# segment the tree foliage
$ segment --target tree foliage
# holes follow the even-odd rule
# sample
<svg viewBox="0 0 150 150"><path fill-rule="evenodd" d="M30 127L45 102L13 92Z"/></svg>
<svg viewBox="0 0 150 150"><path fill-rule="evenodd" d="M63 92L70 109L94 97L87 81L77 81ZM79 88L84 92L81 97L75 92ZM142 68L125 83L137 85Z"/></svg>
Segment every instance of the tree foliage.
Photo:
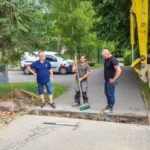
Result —
<svg viewBox="0 0 150 150"><path fill-rule="evenodd" d="M149 51L148 52L150 53L150 1L149 3L149 17L148 28L149 26L148 31L148 49Z"/></svg>
<svg viewBox="0 0 150 150"><path fill-rule="evenodd" d="M77 1L71 0L60 0L54 1L56 0L53 0L49 1L45 1L49 3L49 9L51 8L50 18L52 19L52 18L56 20L55 33L52 35L56 37L57 43L55 46L57 49L64 45L67 46L69 55L73 55L74 53L74 48L76 45L76 47L79 52L83 52L87 54L90 58L96 51L96 46L97 41L96 37L96 33L91 31L92 25L94 20L93 17L95 13L93 9L92 2L87 0L75 0Z"/></svg>
<svg viewBox="0 0 150 150"><path fill-rule="evenodd" d="M129 15L130 9L130 1L124 0L93 0L93 3L96 13L95 17L97 18L97 21L94 26L94 30L98 33L98 38L102 40L111 41L115 42L116 47L119 48L125 48L129 47L129 34L130 26L129 28L130 22L129 24L129 19L130 13Z"/></svg>
<svg viewBox="0 0 150 150"><path fill-rule="evenodd" d="M6 51L8 56L7 55L7 59L14 58L11 56L16 56L13 54L20 52L22 51L20 50L26 50L30 51L31 49L38 48L46 47L47 42L49 42L49 36L47 30L52 27L52 22L48 21L43 17L45 17L45 13L46 5L33 0L5 0L1 0L0 5L0 45L1 51Z"/></svg>

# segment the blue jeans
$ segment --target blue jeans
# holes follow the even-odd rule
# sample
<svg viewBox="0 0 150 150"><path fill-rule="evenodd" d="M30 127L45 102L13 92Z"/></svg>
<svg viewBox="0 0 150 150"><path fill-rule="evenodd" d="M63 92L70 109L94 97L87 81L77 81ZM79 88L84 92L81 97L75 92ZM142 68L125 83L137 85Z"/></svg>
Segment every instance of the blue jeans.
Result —
<svg viewBox="0 0 150 150"><path fill-rule="evenodd" d="M118 83L117 79L116 81L112 82L114 83L105 82L105 87L104 85L105 89L105 94L107 99L108 107L111 109L113 109L115 102L115 88Z"/></svg>
<svg viewBox="0 0 150 150"><path fill-rule="evenodd" d="M41 83L37 83L38 85L38 93L40 94L44 94L44 85L46 87L47 91L47 93L51 95L53 92L52 87L50 82L42 84Z"/></svg>

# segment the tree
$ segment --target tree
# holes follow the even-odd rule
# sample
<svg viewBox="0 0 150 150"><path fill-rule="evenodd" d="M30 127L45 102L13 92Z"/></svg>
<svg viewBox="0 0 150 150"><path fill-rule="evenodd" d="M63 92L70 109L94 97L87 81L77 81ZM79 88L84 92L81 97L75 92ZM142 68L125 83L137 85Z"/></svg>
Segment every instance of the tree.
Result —
<svg viewBox="0 0 150 150"><path fill-rule="evenodd" d="M95 17L97 18L97 21L94 26L94 30L99 34L97 34L99 39L103 40L110 41L114 42L117 49L128 48L130 44L128 43L130 42L129 38L130 34L129 35L130 29L129 25L130 25L129 21L130 11L130 2L125 0L91 0L93 1L93 5L95 9L96 13Z"/></svg>
<svg viewBox="0 0 150 150"><path fill-rule="evenodd" d="M20 53L22 49L26 49L35 48L45 47L50 37L47 33L47 30L53 25L49 23L51 22L44 19L46 7L44 4L40 4L38 1L32 0L1 0L0 3L0 48L1 52L0 61L0 71L1 75L0 78L0 82L7 82L8 80L8 75L6 63L10 61L14 60L14 56L16 56L16 54Z"/></svg>
<svg viewBox="0 0 150 150"><path fill-rule="evenodd" d="M46 13L45 12L46 8L47 8L45 4L40 4L39 2L32 0L5 0L1 0L0 7L0 45L1 51L7 51L7 56L11 55L11 57L7 57L7 60L12 60L9 58L13 58L12 56L16 56L13 54L20 52L22 51L20 50L27 50L29 51L36 48L45 48L50 38L50 34L49 36L47 30L48 30L53 26L52 22L48 21L44 18ZM3 56L3 62L5 58Z"/></svg>
<svg viewBox="0 0 150 150"><path fill-rule="evenodd" d="M52 0L50 1L46 0L45 2L49 3L49 8L51 11L50 15L49 13L49 18L57 20L56 21L55 30L52 35L55 37L56 42L54 46L57 50L64 45L68 47L68 52L72 57L74 53L74 50L75 44L78 51L86 53L89 57L90 58L97 50L96 43L97 45L96 33L92 31L91 32L92 25L94 20L93 17L95 13L93 9L92 2L88 0L75 0L77 1L71 0L56 0L58 1Z"/></svg>

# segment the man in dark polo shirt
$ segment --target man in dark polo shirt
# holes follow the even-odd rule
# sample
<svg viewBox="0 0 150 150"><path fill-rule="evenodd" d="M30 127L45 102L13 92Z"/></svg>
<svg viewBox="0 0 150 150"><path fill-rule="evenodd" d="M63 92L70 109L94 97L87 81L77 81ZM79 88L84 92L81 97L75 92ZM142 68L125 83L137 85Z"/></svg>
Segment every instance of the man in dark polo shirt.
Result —
<svg viewBox="0 0 150 150"><path fill-rule="evenodd" d="M107 100L108 105L107 106L106 110L103 112L107 113L111 113L113 112L113 108L115 103L115 88L118 82L118 79L121 73L121 69L119 65L118 60L112 55L108 49L103 49L102 54L102 56L104 60L104 71L105 87L104 85L105 89L105 93Z"/></svg>
<svg viewBox="0 0 150 150"><path fill-rule="evenodd" d="M55 104L53 102L53 92L52 88L51 83L53 80L53 70L52 70L50 62L45 59L45 56L44 51L39 51L38 54L39 60L38 60L34 62L26 68L35 76L36 76L38 92L41 98L42 104L41 102L41 107L42 109L45 105L44 90L44 86L46 87L47 91L47 92L49 95L49 99L48 104L53 108L55 108ZM50 79L51 76L51 81Z"/></svg>

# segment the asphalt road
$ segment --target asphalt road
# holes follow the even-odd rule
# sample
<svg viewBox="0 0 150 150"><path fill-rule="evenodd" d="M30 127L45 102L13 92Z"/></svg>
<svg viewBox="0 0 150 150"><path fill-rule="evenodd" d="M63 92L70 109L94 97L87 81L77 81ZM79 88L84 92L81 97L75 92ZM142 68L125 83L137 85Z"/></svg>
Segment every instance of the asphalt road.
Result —
<svg viewBox="0 0 150 150"><path fill-rule="evenodd" d="M22 71L9 71L9 81L10 83L23 82L34 82L36 81L34 76L32 75L24 75ZM61 74L54 74L54 82L58 83L62 83L66 84L71 81L74 81L74 78L75 74L59 75Z"/></svg>

